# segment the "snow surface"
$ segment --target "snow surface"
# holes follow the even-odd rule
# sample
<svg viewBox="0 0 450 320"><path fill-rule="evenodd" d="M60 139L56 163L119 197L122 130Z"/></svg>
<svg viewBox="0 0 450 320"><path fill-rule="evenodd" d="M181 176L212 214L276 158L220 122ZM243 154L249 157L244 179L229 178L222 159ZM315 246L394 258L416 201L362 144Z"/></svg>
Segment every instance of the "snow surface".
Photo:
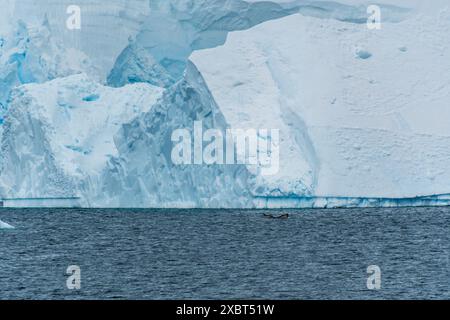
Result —
<svg viewBox="0 0 450 320"><path fill-rule="evenodd" d="M232 127L247 128L278 128L282 130L281 163L282 171L273 178L261 178L258 196L303 196L304 192L292 187L307 182L308 193L320 197L411 197L449 192L450 142L449 110L450 90L450 12L448 8L437 15L418 15L398 23L384 23L381 31L373 31L354 23L308 17L298 14L265 23L247 31L231 33L225 46L193 53L191 58L202 74L226 120Z"/></svg>
<svg viewBox="0 0 450 320"><path fill-rule="evenodd" d="M117 156L117 149L114 140L114 134L120 129L121 125L149 110L162 94L162 89L144 83L131 85L116 89L103 86L91 80L83 74L58 79L42 84L27 84L14 90L11 98L10 111L6 116L2 141L0 186L4 186L3 197L10 198L73 197L78 195L77 191L95 183L95 179L102 171L110 157Z"/></svg>
<svg viewBox="0 0 450 320"><path fill-rule="evenodd" d="M357 206L448 205L450 152L448 148L450 136L449 115L450 78L449 47L450 15L448 0L435 0L431 3L415 0L378 0L382 10L382 30L368 30L366 26L368 1L358 0L325 1L311 0L246 1L236 0L112 0L106 3L95 0L77 0L82 10L82 30L66 29L66 7L74 2L70 0L3 0L0 15L0 198L64 198L80 200L80 205L90 207L320 207ZM223 131L228 128L281 129L281 166L278 175L267 177L247 166L175 166L170 159L172 131L181 128L192 128L195 121L203 121L205 127Z"/></svg>

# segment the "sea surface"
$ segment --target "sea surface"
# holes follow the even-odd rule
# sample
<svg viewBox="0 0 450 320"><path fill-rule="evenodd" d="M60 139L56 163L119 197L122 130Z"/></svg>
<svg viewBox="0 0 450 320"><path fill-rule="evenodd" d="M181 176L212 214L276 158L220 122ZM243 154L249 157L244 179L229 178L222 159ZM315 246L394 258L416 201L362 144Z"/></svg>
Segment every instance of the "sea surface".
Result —
<svg viewBox="0 0 450 320"><path fill-rule="evenodd" d="M0 209L0 220L15 226L15 230L0 230L0 299L450 299L450 208L396 208L392 209L365 209L269 211L274 214L290 213L290 220L277 220L264 218L265 211L228 210L180 210ZM381 290L369 290L367 284L367 267L377 265L381 271ZM81 273L81 290L68 290L67 283L69 266L79 266Z"/></svg>

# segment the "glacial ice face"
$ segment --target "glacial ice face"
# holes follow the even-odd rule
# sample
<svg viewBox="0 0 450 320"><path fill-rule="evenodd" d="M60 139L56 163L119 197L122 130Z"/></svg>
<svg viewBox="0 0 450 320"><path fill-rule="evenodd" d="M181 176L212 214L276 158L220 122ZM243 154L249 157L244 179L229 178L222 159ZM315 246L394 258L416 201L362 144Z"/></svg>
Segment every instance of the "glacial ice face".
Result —
<svg viewBox="0 0 450 320"><path fill-rule="evenodd" d="M96 177L100 175L110 157L117 156L117 151L113 137L123 124L149 110L162 93L162 89L146 84L137 84L115 89L103 86L89 79L86 75L81 74L58 79L42 84L30 84L19 87L13 91L9 108L5 121L1 144L2 152L0 156L1 161L0 176L1 195L8 198L75 197L82 195L96 182Z"/></svg>
<svg viewBox="0 0 450 320"><path fill-rule="evenodd" d="M253 1L247 2L240 0L198 0L194 1L178 0L152 0L150 4L150 13L143 23L135 39L122 53L108 78L108 84L115 86L121 86L127 83L140 82L159 83L165 86L171 85L182 78L188 58L192 51L201 48L208 48L223 44L229 31L246 29L264 21L288 15L298 10L297 6L276 3L278 1ZM147 69L152 71L150 75L146 73Z"/></svg>
<svg viewBox="0 0 450 320"><path fill-rule="evenodd" d="M129 38L134 36L139 32L141 24L150 13L149 0L109 0L108 2L93 0L47 0L43 1L29 0L14 0L12 16L15 21L20 20L29 26L37 25L47 20L53 37L66 48L70 48L84 53L97 68L97 72L86 72L97 79L105 80L117 57L128 44ZM66 9L73 4L81 8L81 30L68 30L66 23L69 16Z"/></svg>
<svg viewBox="0 0 450 320"><path fill-rule="evenodd" d="M133 42L121 53L117 60L113 69L108 77L107 82L110 86L116 87L120 87L130 83L145 82L161 87L168 87L174 84L176 80L150 53L150 52L137 42Z"/></svg>
<svg viewBox="0 0 450 320"><path fill-rule="evenodd" d="M112 0L106 5L100 1L92 0L81 0L76 3L80 7L82 14L81 30L69 30L66 25L68 17L67 8L74 3L70 0L48 0L44 1L26 0L3 0L1 5L0 20L0 123L8 106L8 98L13 88L19 85L29 83L40 83L58 78L80 73L85 73L97 81L104 82L115 62L117 57L129 43L129 38L138 33L140 26L150 9L148 0ZM112 31L112 26L120 26L120 31Z"/></svg>
<svg viewBox="0 0 450 320"><path fill-rule="evenodd" d="M1 39L2 44L0 50L0 119L3 119L3 115L6 111L9 97L12 89L22 84L31 83L40 83L60 77L63 77L85 71L94 72L96 69L91 63L88 57L82 52L72 48L66 48L53 37L48 21L43 21L40 25L28 26L22 22L18 22L14 24L12 30Z"/></svg>
<svg viewBox="0 0 450 320"><path fill-rule="evenodd" d="M305 193L296 191L292 186L307 181L316 181L308 189L314 196L398 198L432 194L448 193L450 174L450 152L447 147L450 142L449 110L448 103L450 96L450 37L450 10L441 8L431 15L414 15L400 23L383 23L382 31L372 31L359 24L306 17L298 14L257 26L247 31L231 33L225 46L193 53L191 58L202 74L227 122L233 127L274 127L282 130L281 171L277 177L262 178L261 187L255 195L273 197L275 192L282 197L303 197Z"/></svg>
<svg viewBox="0 0 450 320"><path fill-rule="evenodd" d="M103 172L106 159L115 157L116 146L111 143L121 124L131 121L131 117L121 116L112 123L105 116L110 104L114 105L117 113L122 108L123 113L131 113L130 108L149 110L159 93L149 90L153 99L142 99L139 92L106 89L97 84L111 65L111 59L117 55L120 47L124 47L124 38L127 43L146 14L146 10L142 10L143 1L134 1L129 5L119 0L105 7L97 6L90 1L83 1L80 8L88 8L88 16L83 15L83 28L79 31L68 31L65 25L65 16L60 13L68 7L68 2L38 4L34 1L10 2L11 27L5 37L7 46L2 47L3 62L0 68L6 70L4 97L6 117L3 129L0 185L2 197L30 198L43 197L71 197L82 196L88 206L108 205L115 202L121 205L137 206L142 205L163 206L168 203L180 203L204 206L246 206L248 202L246 187L248 173L245 167L236 167L231 170L210 168L203 170L174 169L173 172L188 171L183 177L191 176L190 181L198 180L197 193L185 184L180 197L175 194L169 197L153 195L149 198L145 190L153 187L141 184L142 189L131 198L126 191L119 197L104 198L102 194L118 188L105 182L106 189L100 188L99 172ZM111 71L109 81L116 75L130 82L144 81L165 87L178 81L153 62L153 56L144 51L139 41L131 41L129 48L136 55L127 61L118 57L117 64L123 73ZM189 100L188 117L198 108L195 103L210 105L206 88L196 85L197 97ZM186 80L182 80L165 95L167 104L173 97L187 95L192 89ZM118 23L117 18L133 20L122 33L114 34L114 40L107 34L110 30L109 25ZM210 5L203 7L197 6L194 11L205 17ZM125 177L125 184L138 178L128 171L129 177ZM179 8L185 5L182 1L173 1L173 6ZM136 165L141 166L149 160L143 156ZM144 149L140 152L152 155L152 150ZM129 159L117 156L117 161L124 160L127 164ZM184 55L184 65L192 48ZM91 122L83 118L91 112ZM165 182L155 177L155 184ZM232 1L234 11L235 3L246 4L238 1ZM222 40L227 31L220 31ZM222 7L214 2L215 10ZM227 8L219 14L226 15ZM16 88L26 83L36 83ZM130 15L129 11L142 14ZM82 72L88 74L70 76ZM218 127L226 128L224 122ZM122 150L126 156L128 150Z"/></svg>
<svg viewBox="0 0 450 320"><path fill-rule="evenodd" d="M367 23L367 5L360 1L356 1L359 5L353 6L336 2L331 2L312 0L282 1L267 1L255 0L251 1L233 0L152 0L150 4L150 11L135 38L121 54L108 78L108 84L112 86L121 86L127 83L144 82L166 86L170 85L181 79L185 70L187 61L192 52L196 50L216 47L225 43L228 32L248 29L263 22L283 17L299 12L304 15L360 23ZM409 10L389 5L381 5L383 9L383 20L388 21L398 21L404 18Z"/></svg>
<svg viewBox="0 0 450 320"><path fill-rule="evenodd" d="M203 79L194 66L190 65L186 72L185 78L166 91L162 99L146 113L123 126L115 138L119 154L109 160L108 165L102 176L102 183L98 184L99 189L92 192L97 197L90 202L103 207L191 207L214 208L247 207L252 206L251 198L248 191L252 178L246 167L242 165L229 166L225 165L175 165L172 158L173 143L171 134L177 129L194 129L194 121L203 121L204 131L211 128L224 131L227 125L204 83Z"/></svg>
<svg viewBox="0 0 450 320"><path fill-rule="evenodd" d="M66 10L71 0L3 0L0 15L0 102L5 113L0 158L0 196L5 197L82 197L82 205L94 207L305 207L435 205L449 204L447 181L449 177L448 125L449 71L449 13L447 0L435 0L430 4L415 0L381 0L383 29L371 32L365 28L367 3L357 0L326 1L154 0L113 0L106 3L95 0L77 0L82 10L82 30L66 29ZM170 158L170 134L177 128L192 128L195 120L202 120L206 128L281 128L281 171L273 177L263 176L244 166L174 166ZM192 66L187 60L194 50L215 48L194 53ZM101 86L106 81L113 88ZM433 197L416 197L433 193Z"/></svg>

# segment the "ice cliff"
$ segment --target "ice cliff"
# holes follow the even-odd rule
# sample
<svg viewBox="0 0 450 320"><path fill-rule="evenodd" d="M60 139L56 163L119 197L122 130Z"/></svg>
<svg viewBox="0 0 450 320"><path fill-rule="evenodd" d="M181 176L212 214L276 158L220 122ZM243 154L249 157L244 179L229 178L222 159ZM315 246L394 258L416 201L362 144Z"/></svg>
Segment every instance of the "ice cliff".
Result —
<svg viewBox="0 0 450 320"><path fill-rule="evenodd" d="M450 10L441 10L436 17L418 15L397 23L385 23L379 33L355 23L309 17L299 14L262 24L247 31L231 33L225 46L195 52L191 58L202 74L217 104L231 126L252 128L266 126L280 128L282 132L281 159L281 170L279 174L263 182L259 189L258 196L301 196L305 195L347 197L410 197L448 192L450 153L447 147L450 142L449 110L450 86L450 37ZM303 184L305 188L292 187Z"/></svg>
<svg viewBox="0 0 450 320"><path fill-rule="evenodd" d="M51 198L80 197L84 207L301 207L439 205L449 204L450 126L448 105L450 98L450 5L440 0L426 6L420 1L381 1L382 30L367 29L367 3L358 0L326 1L156 0L111 1L79 0L83 25L79 31L66 28L67 8L73 1L5 0L0 15L0 130L2 151L0 155L0 198ZM200 120L206 129L280 129L280 170L276 175L267 176L247 165L175 165L171 159L173 130L192 127Z"/></svg>
<svg viewBox="0 0 450 320"><path fill-rule="evenodd" d="M123 126L116 136L116 144L119 152L118 156L110 159L102 178L103 184L94 193L98 198L92 200L102 206L147 207L195 207L212 208L247 207L253 206L248 184L253 179L244 165L174 165L172 155L172 133L179 128L194 128L194 121L202 121L204 128L223 130L227 125L223 116L210 94L201 76L192 64L188 66L185 78L166 91L162 99L146 113Z"/></svg>

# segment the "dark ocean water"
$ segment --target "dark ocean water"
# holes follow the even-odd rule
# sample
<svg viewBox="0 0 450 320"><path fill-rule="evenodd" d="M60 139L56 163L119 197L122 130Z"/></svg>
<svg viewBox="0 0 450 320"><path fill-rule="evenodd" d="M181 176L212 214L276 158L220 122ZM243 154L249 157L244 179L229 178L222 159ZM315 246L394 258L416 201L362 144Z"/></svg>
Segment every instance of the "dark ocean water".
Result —
<svg viewBox="0 0 450 320"><path fill-rule="evenodd" d="M0 299L244 299L439 299L450 299L450 208L405 208L391 209L313 210L290 211L290 220L271 220L263 217L264 211L177 210L116 210L0 209L0 219L15 226L16 230L0 230ZM73 291L66 288L66 270L69 265L78 265L81 269L81 290ZM368 265L378 265L382 271L382 289L377 291L367 290Z"/></svg>

